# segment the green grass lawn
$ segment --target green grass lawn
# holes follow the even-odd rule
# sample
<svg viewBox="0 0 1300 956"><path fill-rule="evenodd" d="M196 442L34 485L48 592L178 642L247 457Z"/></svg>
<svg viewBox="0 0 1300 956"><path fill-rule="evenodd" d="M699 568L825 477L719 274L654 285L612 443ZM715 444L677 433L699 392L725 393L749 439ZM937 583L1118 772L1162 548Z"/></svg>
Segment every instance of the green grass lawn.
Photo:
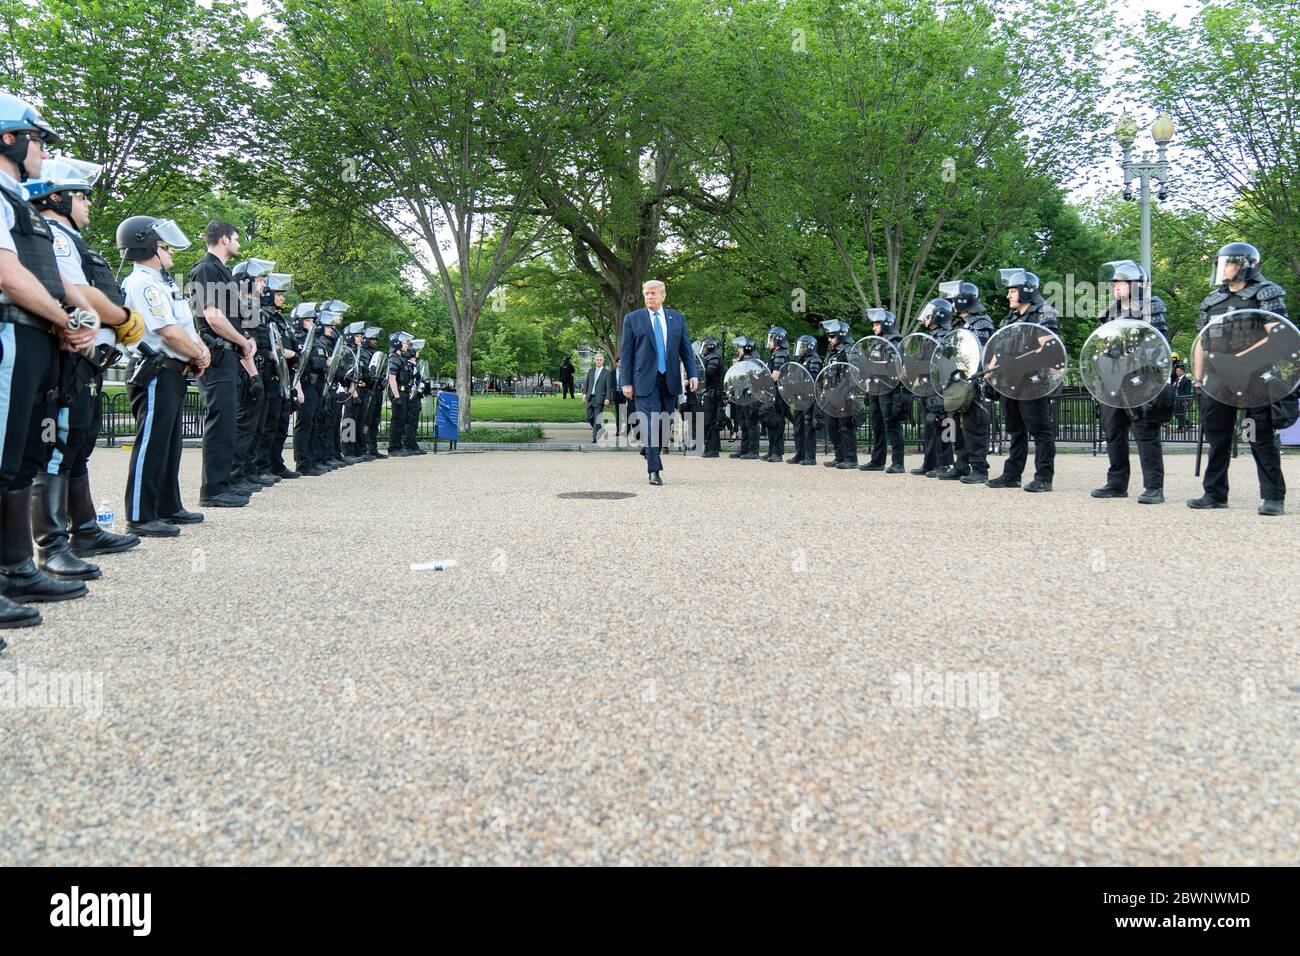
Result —
<svg viewBox="0 0 1300 956"><path fill-rule="evenodd" d="M544 434L542 428L536 425L526 425L516 428L483 427L477 426L471 427L468 431L461 433L459 440L463 442L522 443L541 441Z"/></svg>
<svg viewBox="0 0 1300 956"><path fill-rule="evenodd" d="M523 398L493 395L474 395L471 401L471 415L474 422L542 422L553 423L585 421L585 406L581 397L568 399L557 396L543 396Z"/></svg>

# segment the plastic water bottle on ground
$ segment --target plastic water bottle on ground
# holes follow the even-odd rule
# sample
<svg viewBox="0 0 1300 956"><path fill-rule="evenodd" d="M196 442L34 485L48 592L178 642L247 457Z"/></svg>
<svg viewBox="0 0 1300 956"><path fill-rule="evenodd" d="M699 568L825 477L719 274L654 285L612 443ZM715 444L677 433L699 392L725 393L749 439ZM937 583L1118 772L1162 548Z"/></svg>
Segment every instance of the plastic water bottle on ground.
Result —
<svg viewBox="0 0 1300 956"><path fill-rule="evenodd" d="M97 510L97 522L100 528L108 533L113 531L115 516L115 512L107 499L102 499Z"/></svg>

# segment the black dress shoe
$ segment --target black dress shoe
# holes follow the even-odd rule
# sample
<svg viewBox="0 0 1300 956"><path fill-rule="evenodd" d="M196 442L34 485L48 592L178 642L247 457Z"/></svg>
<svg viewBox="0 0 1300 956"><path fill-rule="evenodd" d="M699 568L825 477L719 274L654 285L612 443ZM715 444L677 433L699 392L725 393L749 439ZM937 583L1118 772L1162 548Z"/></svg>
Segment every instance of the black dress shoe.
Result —
<svg viewBox="0 0 1300 956"><path fill-rule="evenodd" d="M134 534L141 537L174 537L180 534L180 528L159 519L154 519L146 522L128 522L128 529Z"/></svg>
<svg viewBox="0 0 1300 956"><path fill-rule="evenodd" d="M988 483L988 478L986 473L978 472L972 472L959 477L960 483L971 484L984 484Z"/></svg>
<svg viewBox="0 0 1300 956"><path fill-rule="evenodd" d="M648 481L650 485L661 486L663 482L659 472L654 472L649 474Z"/></svg>
<svg viewBox="0 0 1300 956"><path fill-rule="evenodd" d="M1153 489L1145 489L1137 499L1138 503L1145 504L1163 504L1165 500L1162 489L1157 488Z"/></svg>
<svg viewBox="0 0 1300 956"><path fill-rule="evenodd" d="M803 458L797 455L786 460L786 463L795 464L803 464Z"/></svg>
<svg viewBox="0 0 1300 956"><path fill-rule="evenodd" d="M371 451L369 454L376 460L383 460L389 457L387 454L381 453L377 451Z"/></svg>
<svg viewBox="0 0 1300 956"><path fill-rule="evenodd" d="M317 477L327 474L328 470L323 468L318 465L312 465L303 467L300 472L300 476Z"/></svg>
<svg viewBox="0 0 1300 956"><path fill-rule="evenodd" d="M1020 487L1020 483L1018 479L1011 479L1004 475L1001 475L995 478L989 479L986 483L987 487L992 488L1016 488Z"/></svg>
<svg viewBox="0 0 1300 956"><path fill-rule="evenodd" d="M859 466L856 460L846 460L836 464L835 467L841 470L855 470L859 468Z"/></svg>
<svg viewBox="0 0 1300 956"><path fill-rule="evenodd" d="M959 480L964 477L964 473L954 467L948 467L938 471L935 477L940 480Z"/></svg>
<svg viewBox="0 0 1300 956"><path fill-rule="evenodd" d="M218 495L199 498L201 507L230 508L242 507L248 504L250 500L246 497L229 493L223 493Z"/></svg>
<svg viewBox="0 0 1300 956"><path fill-rule="evenodd" d="M1281 516L1284 512L1284 504L1283 500L1278 499L1262 501L1257 513L1262 516Z"/></svg>
<svg viewBox="0 0 1300 956"><path fill-rule="evenodd" d="M720 457L720 453L715 451L706 451L699 456L702 458L716 459Z"/></svg>
<svg viewBox="0 0 1300 956"><path fill-rule="evenodd" d="M1128 498L1127 490L1108 485L1091 490L1091 496L1095 498Z"/></svg>
<svg viewBox="0 0 1300 956"><path fill-rule="evenodd" d="M160 520L176 525L187 524L194 524L202 522L204 519L203 513L190 511L182 508L181 510L170 515L161 515Z"/></svg>
<svg viewBox="0 0 1300 956"><path fill-rule="evenodd" d="M1219 501L1208 496L1208 494L1196 499L1191 499L1187 501L1187 506L1192 509L1196 510L1215 509L1227 509L1229 506L1226 501Z"/></svg>
<svg viewBox="0 0 1300 956"><path fill-rule="evenodd" d="M278 484L281 479L278 475L270 472L262 472L257 475L255 480L267 486Z"/></svg>
<svg viewBox="0 0 1300 956"><path fill-rule="evenodd" d="M808 466L813 466L816 464L815 460L805 460L800 462L801 465Z"/></svg>
<svg viewBox="0 0 1300 956"><path fill-rule="evenodd" d="M222 493L235 496L248 497L263 490L262 485L244 481L236 481L229 484L226 491Z"/></svg>
<svg viewBox="0 0 1300 956"><path fill-rule="evenodd" d="M904 472L904 466L901 464L893 464L885 469L885 474L900 474Z"/></svg>
<svg viewBox="0 0 1300 956"><path fill-rule="evenodd" d="M57 579L39 570L30 558L18 565L0 567L0 587L5 597L16 603L25 604L31 602L49 602L81 598L88 593L85 584L78 581Z"/></svg>
<svg viewBox="0 0 1300 956"><path fill-rule="evenodd" d="M885 465L882 463L878 464L869 462L860 466L860 470L870 472L885 471Z"/></svg>
<svg viewBox="0 0 1300 956"><path fill-rule="evenodd" d="M840 460L836 459L831 459L823 462L824 467L832 468L836 468L840 464Z"/></svg>
<svg viewBox="0 0 1300 956"><path fill-rule="evenodd" d="M33 608L28 608L0 596L0 629L7 629L39 625L42 620L39 611ZM0 650L4 649L6 642L0 638Z"/></svg>
<svg viewBox="0 0 1300 956"><path fill-rule="evenodd" d="M282 479L296 479L302 477L301 473L295 470L290 469L286 469L282 471L275 472L273 473Z"/></svg>
<svg viewBox="0 0 1300 956"><path fill-rule="evenodd" d="M742 452L737 451L728 454L728 457L732 459L738 459L742 457Z"/></svg>
<svg viewBox="0 0 1300 956"><path fill-rule="evenodd" d="M1044 493L1053 491L1053 486L1051 482L1039 479L1035 479L1025 485L1023 490L1030 493Z"/></svg>
<svg viewBox="0 0 1300 956"><path fill-rule="evenodd" d="M910 470L910 474L915 475L927 475L927 469L923 467L919 467Z"/></svg>

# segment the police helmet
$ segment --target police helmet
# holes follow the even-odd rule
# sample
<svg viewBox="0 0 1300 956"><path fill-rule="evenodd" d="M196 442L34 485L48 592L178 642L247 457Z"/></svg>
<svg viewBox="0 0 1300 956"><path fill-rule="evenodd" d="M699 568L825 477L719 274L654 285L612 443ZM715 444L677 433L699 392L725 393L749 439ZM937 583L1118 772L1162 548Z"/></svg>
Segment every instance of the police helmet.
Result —
<svg viewBox="0 0 1300 956"><path fill-rule="evenodd" d="M417 353L425 346L425 339L411 339L409 350L413 353Z"/></svg>
<svg viewBox="0 0 1300 956"><path fill-rule="evenodd" d="M389 337L389 345L392 350L397 351L401 349L406 342L413 340L413 336L409 333L404 331L393 332Z"/></svg>
<svg viewBox="0 0 1300 956"><path fill-rule="evenodd" d="M1218 286L1232 280L1250 281L1258 276L1261 257L1259 250L1251 244L1244 242L1233 242L1224 246L1217 252L1211 282L1212 286ZM1233 275L1227 275L1225 267L1231 264L1237 267Z"/></svg>
<svg viewBox="0 0 1300 956"><path fill-rule="evenodd" d="M291 318L300 320L314 317L317 311L317 302L302 302L295 306L291 313Z"/></svg>
<svg viewBox="0 0 1300 956"><path fill-rule="evenodd" d="M62 216L71 216L72 193L77 192L89 193L102 172L103 166L66 157L46 160L42 165L40 176L26 181L23 187L27 199L39 208L49 209ZM61 194L57 203L50 198L55 193Z"/></svg>
<svg viewBox="0 0 1300 956"><path fill-rule="evenodd" d="M897 330L897 324L895 314L889 310L878 308L868 308L866 312L866 319L869 323L881 325L881 330L877 334L886 336L895 334Z"/></svg>
<svg viewBox="0 0 1300 956"><path fill-rule="evenodd" d="M1037 275L1022 268L999 269L999 280L1003 287L1009 290L1013 288L1017 289L1022 302L1037 294L1040 288L1040 281Z"/></svg>
<svg viewBox="0 0 1300 956"><path fill-rule="evenodd" d="M364 335L365 326L363 320L358 320L348 325L344 330L344 334L350 337L356 335Z"/></svg>
<svg viewBox="0 0 1300 956"><path fill-rule="evenodd" d="M953 303L954 309L958 312L968 312L979 302L980 294L978 286L970 282L958 280L939 282L939 294Z"/></svg>
<svg viewBox="0 0 1300 956"><path fill-rule="evenodd" d="M191 242L172 220L148 216L132 216L122 221L116 229L116 245L126 259L133 261L143 261L155 257L160 244L176 249L187 249Z"/></svg>
<svg viewBox="0 0 1300 956"><path fill-rule="evenodd" d="M815 353L817 349L817 341L815 337L808 334L800 335L796 342L795 351L796 357L801 357L806 354L810 353Z"/></svg>
<svg viewBox="0 0 1300 956"><path fill-rule="evenodd" d="M786 345L788 338L787 332L785 328L778 326L772 326L768 332L768 340L772 343L772 347L778 348Z"/></svg>
<svg viewBox="0 0 1300 956"><path fill-rule="evenodd" d="M382 332L382 328L377 326L369 326L365 328L364 334L367 340L375 341Z"/></svg>
<svg viewBox="0 0 1300 956"><path fill-rule="evenodd" d="M274 261L255 258L251 258L235 265L231 270L237 281L248 288L252 286L256 278L270 275L276 266Z"/></svg>
<svg viewBox="0 0 1300 956"><path fill-rule="evenodd" d="M850 328L848 323L841 320L829 319L821 322L821 327L833 341L843 343L849 341L851 336Z"/></svg>
<svg viewBox="0 0 1300 956"><path fill-rule="evenodd" d="M28 142L32 135L37 136L46 147L60 143L60 138L54 130L29 103L12 94L0 92L0 135L7 133L15 134L15 143L7 145L0 144L0 154L9 159L19 167L21 181L29 177L24 164L28 147Z"/></svg>
<svg viewBox="0 0 1300 956"><path fill-rule="evenodd" d="M918 316L918 320L921 325L928 328L932 326L940 330L949 330L954 316L953 304L946 298L937 298L929 301Z"/></svg>
<svg viewBox="0 0 1300 956"><path fill-rule="evenodd" d="M703 339L701 343L701 352L706 355L710 353L718 347L719 343L716 337L712 336L708 336Z"/></svg>

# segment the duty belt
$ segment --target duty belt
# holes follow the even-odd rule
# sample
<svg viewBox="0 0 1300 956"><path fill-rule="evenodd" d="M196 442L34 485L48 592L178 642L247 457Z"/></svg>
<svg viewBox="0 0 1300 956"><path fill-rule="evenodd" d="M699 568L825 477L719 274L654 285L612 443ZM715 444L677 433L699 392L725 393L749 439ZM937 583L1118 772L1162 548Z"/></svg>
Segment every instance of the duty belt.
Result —
<svg viewBox="0 0 1300 956"><path fill-rule="evenodd" d="M164 357L161 362L162 366L170 369L184 376L188 367L188 361L177 359L170 357Z"/></svg>
<svg viewBox="0 0 1300 956"><path fill-rule="evenodd" d="M2 304L0 308L0 322L26 326L41 329L48 332L52 331L52 326L50 322L36 317L12 304Z"/></svg>

